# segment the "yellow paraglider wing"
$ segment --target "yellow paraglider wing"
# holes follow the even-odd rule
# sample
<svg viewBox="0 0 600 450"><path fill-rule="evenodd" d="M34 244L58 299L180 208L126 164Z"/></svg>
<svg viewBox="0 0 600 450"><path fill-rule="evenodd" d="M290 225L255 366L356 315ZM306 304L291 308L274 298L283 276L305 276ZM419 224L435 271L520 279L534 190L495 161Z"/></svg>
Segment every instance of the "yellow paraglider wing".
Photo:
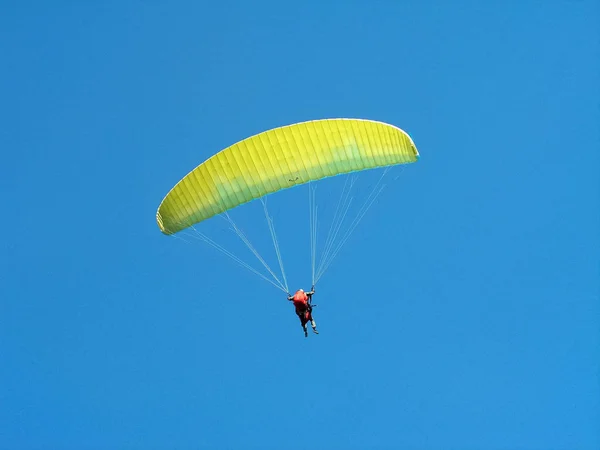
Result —
<svg viewBox="0 0 600 450"><path fill-rule="evenodd" d="M271 193L298 185L336 175L385 166L409 163L417 161L419 154L411 138L399 128L380 122L357 119L325 119L300 123L269 130L241 141L219 152L197 167L182 179L164 198L157 212L157 221L162 233L172 234L237 206Z"/></svg>

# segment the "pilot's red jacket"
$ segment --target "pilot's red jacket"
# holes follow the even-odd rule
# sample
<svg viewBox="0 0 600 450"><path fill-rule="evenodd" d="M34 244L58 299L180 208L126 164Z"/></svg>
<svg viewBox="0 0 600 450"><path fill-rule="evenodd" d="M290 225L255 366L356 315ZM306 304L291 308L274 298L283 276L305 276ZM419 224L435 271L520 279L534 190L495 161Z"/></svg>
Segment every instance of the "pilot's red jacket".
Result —
<svg viewBox="0 0 600 450"><path fill-rule="evenodd" d="M303 323L305 323L313 319L310 311L308 307L308 296L304 291L298 290L294 295L292 300L295 307L296 313L300 318Z"/></svg>

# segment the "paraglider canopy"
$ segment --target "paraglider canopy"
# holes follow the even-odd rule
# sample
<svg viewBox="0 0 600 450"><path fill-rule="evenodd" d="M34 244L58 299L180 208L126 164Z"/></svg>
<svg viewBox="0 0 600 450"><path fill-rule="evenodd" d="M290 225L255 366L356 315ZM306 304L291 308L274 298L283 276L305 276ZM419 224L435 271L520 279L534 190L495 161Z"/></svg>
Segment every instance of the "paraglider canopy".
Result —
<svg viewBox="0 0 600 450"><path fill-rule="evenodd" d="M411 138L399 128L382 122L359 119L324 119L299 123L269 130L236 143L211 157L189 173L168 193L159 206L156 217L159 228L164 234L172 234L242 204L283 189L337 175L374 168L416 162L419 154Z"/></svg>

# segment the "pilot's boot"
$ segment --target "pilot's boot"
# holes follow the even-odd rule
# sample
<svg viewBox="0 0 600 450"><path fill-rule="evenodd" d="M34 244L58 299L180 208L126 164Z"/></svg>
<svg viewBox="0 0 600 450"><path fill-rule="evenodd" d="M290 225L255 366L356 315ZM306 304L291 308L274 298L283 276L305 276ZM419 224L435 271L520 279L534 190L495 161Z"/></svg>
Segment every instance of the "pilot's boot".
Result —
<svg viewBox="0 0 600 450"><path fill-rule="evenodd" d="M316 324L314 320L311 320L311 323L313 331L315 334L319 334L319 333L316 328Z"/></svg>

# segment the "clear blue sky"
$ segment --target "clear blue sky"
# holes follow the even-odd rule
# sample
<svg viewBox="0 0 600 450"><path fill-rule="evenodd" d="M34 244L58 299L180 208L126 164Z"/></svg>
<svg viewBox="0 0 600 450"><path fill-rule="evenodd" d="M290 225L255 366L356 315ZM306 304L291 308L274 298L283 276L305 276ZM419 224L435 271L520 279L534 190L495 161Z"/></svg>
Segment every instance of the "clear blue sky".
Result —
<svg viewBox="0 0 600 450"><path fill-rule="evenodd" d="M600 21L600 4L591 1L501 2L466 1L146 2L4 2L0 8L0 188L3 198L0 245L0 449L67 448L353 449L374 448L447 449L596 449L600 447ZM317 287L315 316L322 334L304 337L291 307L279 291L201 242L189 244L160 234L154 218L159 202L179 179L213 153L245 137L276 126L325 117L361 117L393 123L413 136L422 160L397 173ZM273 209L291 289L309 287L307 191L299 187L273 198ZM234 212L273 267L278 267L258 203ZM236 235L219 233L220 244L236 247ZM325 209L333 196L320 194ZM368 186L372 173L359 179Z"/></svg>

